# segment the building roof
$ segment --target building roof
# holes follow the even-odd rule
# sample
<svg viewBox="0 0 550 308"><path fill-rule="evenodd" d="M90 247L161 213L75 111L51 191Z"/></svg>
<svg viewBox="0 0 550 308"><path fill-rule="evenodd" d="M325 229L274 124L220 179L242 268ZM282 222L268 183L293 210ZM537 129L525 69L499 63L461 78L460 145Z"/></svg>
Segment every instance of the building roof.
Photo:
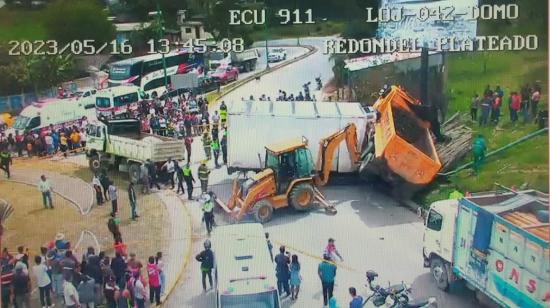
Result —
<svg viewBox="0 0 550 308"><path fill-rule="evenodd" d="M117 32L128 32L141 30L146 28L150 26L152 24L149 22L145 22L141 23L137 22L130 22L128 23L116 23L114 24Z"/></svg>
<svg viewBox="0 0 550 308"><path fill-rule="evenodd" d="M307 139L304 137L297 137L299 138L294 138L281 142L268 145L264 148L269 151L272 152L277 155L282 153L289 152L302 147L307 146Z"/></svg>

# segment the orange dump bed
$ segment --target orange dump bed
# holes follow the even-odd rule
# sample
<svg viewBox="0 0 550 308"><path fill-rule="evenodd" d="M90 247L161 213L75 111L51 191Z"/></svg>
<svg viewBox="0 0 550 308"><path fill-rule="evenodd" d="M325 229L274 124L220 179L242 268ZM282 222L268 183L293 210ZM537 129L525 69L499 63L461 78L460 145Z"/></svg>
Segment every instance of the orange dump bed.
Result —
<svg viewBox="0 0 550 308"><path fill-rule="evenodd" d="M384 160L389 169L400 176L409 183L418 184L428 184L434 179L441 167L441 163L438 157L429 129L429 123L421 119L410 109L409 104L418 104L416 100L398 87L392 86L391 90L385 97L381 98L375 103L374 107L380 114L380 119L375 126L375 157L379 160Z"/></svg>

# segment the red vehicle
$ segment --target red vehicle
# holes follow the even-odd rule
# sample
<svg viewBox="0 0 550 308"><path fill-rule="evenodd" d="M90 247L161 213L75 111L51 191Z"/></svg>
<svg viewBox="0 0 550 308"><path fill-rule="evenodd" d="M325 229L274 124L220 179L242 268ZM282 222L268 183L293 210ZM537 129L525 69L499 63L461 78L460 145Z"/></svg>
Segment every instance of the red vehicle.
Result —
<svg viewBox="0 0 550 308"><path fill-rule="evenodd" d="M222 84L225 84L238 79L238 75L239 73L238 68L231 66L227 65L229 66L222 66L218 67L215 71L210 74L211 77L217 81Z"/></svg>

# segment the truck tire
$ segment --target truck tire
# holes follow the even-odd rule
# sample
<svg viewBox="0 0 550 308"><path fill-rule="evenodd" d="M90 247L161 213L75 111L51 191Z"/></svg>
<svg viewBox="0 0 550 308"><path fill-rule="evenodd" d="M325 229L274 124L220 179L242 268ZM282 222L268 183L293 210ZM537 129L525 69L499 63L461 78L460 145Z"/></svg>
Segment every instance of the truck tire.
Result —
<svg viewBox="0 0 550 308"><path fill-rule="evenodd" d="M128 169L129 180L133 183L136 184L139 182L140 176L140 165L137 163L131 163Z"/></svg>
<svg viewBox="0 0 550 308"><path fill-rule="evenodd" d="M255 71L256 69L256 61L253 61L251 64L250 69L251 67L251 71Z"/></svg>
<svg viewBox="0 0 550 308"><path fill-rule="evenodd" d="M441 258L437 257L433 257L430 262L430 273L431 273L435 283L438 288L446 292L449 288L449 282L447 268L445 262Z"/></svg>
<svg viewBox="0 0 550 308"><path fill-rule="evenodd" d="M255 220L260 223L265 223L271 220L273 212L273 208L270 202L264 199L262 199L255 203L253 208L253 212Z"/></svg>
<svg viewBox="0 0 550 308"><path fill-rule="evenodd" d="M250 70L250 62L245 62L243 68L243 72L249 72Z"/></svg>
<svg viewBox="0 0 550 308"><path fill-rule="evenodd" d="M314 198L314 191L311 183L300 183L295 186L291 191L289 195L289 201L290 205L294 207L298 211L306 211L310 209L312 205Z"/></svg>
<svg viewBox="0 0 550 308"><path fill-rule="evenodd" d="M95 155L95 156L90 157L88 161L89 161L89 167L92 172L98 172L101 168L101 162L99 156Z"/></svg>

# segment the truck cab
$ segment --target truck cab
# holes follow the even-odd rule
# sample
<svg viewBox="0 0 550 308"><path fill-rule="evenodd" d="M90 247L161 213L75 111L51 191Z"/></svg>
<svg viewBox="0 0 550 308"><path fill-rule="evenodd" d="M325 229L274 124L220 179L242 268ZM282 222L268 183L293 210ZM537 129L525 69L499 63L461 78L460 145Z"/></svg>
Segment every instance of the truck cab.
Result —
<svg viewBox="0 0 550 308"><path fill-rule="evenodd" d="M451 200L444 200L435 202L431 205L426 217L424 225L423 247L424 267L430 267L436 283L441 288L446 289L449 282L451 272L453 245L455 226L455 222L458 209L458 200L453 199Z"/></svg>

